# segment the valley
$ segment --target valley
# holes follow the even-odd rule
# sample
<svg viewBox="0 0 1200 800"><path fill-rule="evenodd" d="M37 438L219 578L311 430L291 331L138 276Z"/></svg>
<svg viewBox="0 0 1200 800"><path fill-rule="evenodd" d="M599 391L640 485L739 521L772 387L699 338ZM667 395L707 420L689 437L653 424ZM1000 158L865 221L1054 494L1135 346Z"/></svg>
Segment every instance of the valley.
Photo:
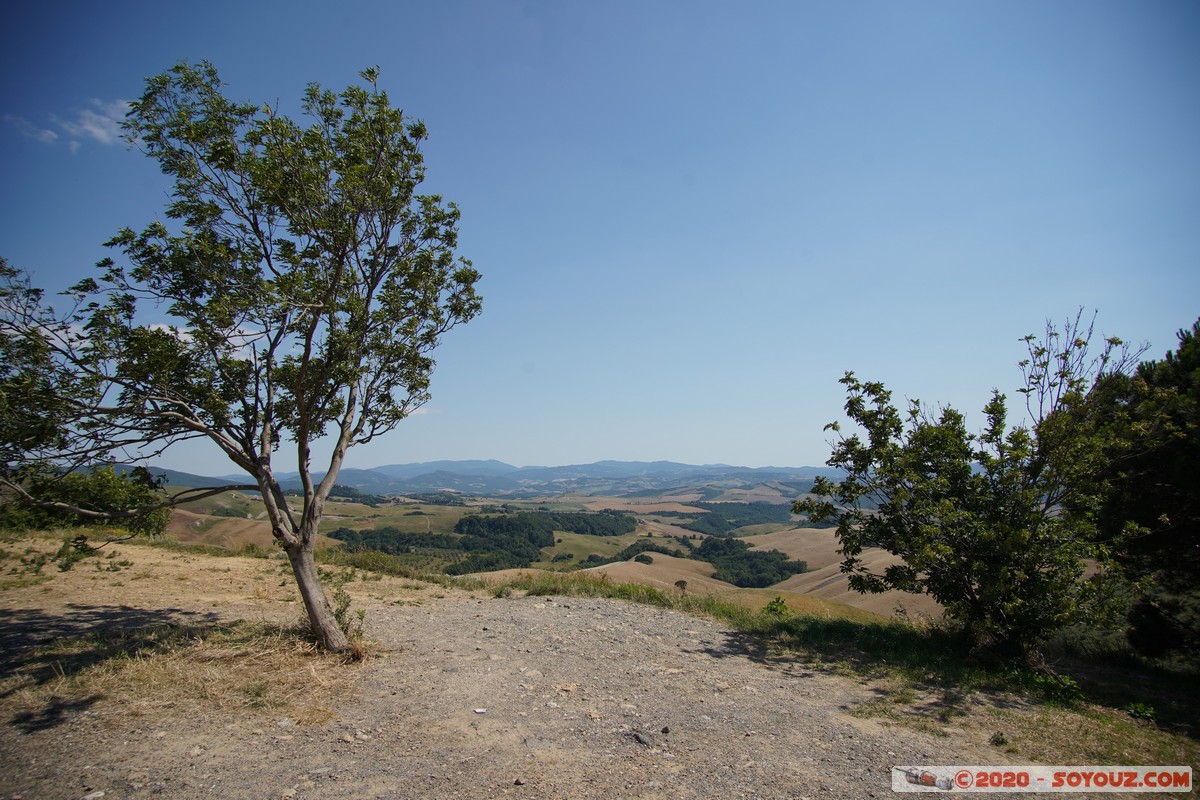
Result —
<svg viewBox="0 0 1200 800"><path fill-rule="evenodd" d="M518 470L496 462L437 462L425 465L401 465L373 470L345 470L348 483L339 485L326 509L319 548L383 550L393 562L414 571L448 572L498 580L526 570L579 571L608 576L613 582L641 584L667 591L717 595L721 599L758 609L777 596L796 609L817 604L836 617L856 611L885 616L939 617L941 608L929 597L896 592L863 595L851 590L840 570L837 539L832 529L806 527L789 513L791 504L810 485L816 469L755 469L680 465L669 462L603 462L593 465ZM236 551L249 545L267 550L275 547L256 495L230 492L176 509L167 534L182 543L208 545ZM539 519L538 515L560 521L514 549L510 537L494 549L461 532L473 517L504 520L507 538L517 520ZM754 574L764 566L725 566L725 571L697 552L711 536L732 539L742 561L793 565L764 577ZM521 494L473 495L454 487L484 483L515 472L528 476ZM568 530L564 519L588 519L624 520L622 532ZM390 483L361 475L377 471L420 491L383 495ZM892 562L887 552L866 553L867 562L881 569ZM565 484L617 492L553 491ZM166 476L182 485L198 481L177 471ZM738 584L721 578L736 574Z"/></svg>

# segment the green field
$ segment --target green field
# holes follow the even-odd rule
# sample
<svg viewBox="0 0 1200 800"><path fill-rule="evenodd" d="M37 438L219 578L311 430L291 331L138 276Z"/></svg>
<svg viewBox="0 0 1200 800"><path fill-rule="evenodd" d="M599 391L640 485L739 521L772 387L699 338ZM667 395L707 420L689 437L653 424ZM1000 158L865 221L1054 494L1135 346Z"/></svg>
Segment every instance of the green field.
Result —
<svg viewBox="0 0 1200 800"><path fill-rule="evenodd" d="M604 537L560 531L555 531L556 544L550 548L543 548L543 558L534 563L534 567L557 568L570 568L586 559L590 555L594 553L606 558L611 557L630 545L640 537L636 532L615 537ZM565 562L552 562L554 556L569 554L574 558Z"/></svg>

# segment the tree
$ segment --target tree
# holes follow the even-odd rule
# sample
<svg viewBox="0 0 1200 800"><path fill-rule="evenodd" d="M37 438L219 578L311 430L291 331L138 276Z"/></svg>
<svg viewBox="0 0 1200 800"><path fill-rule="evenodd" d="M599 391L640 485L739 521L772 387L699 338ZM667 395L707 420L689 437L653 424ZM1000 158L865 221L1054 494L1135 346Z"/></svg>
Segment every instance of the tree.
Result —
<svg viewBox="0 0 1200 800"><path fill-rule="evenodd" d="M151 79L124 123L127 138L157 161L174 186L166 216L177 228L156 221L142 230L122 229L109 243L128 264L102 260L100 277L81 281L68 294L75 306L63 315L44 305L40 293L9 270L0 299L0 333L22 343L41 380L63 401L38 453L16 459L19 467L33 460L63 472L106 458L160 453L180 441L201 438L213 443L254 482L242 487L259 490L276 539L289 558L314 634L326 650L344 651L349 647L321 585L313 558L318 524L348 450L389 431L427 400L435 347L444 333L479 314L478 273L456 253L459 209L438 196L416 194L426 172L420 148L427 128L391 105L372 68L361 73L367 84L335 93L311 84L302 96L306 127L268 106L238 103L226 98L214 66L182 63ZM290 448L303 488L298 510L290 507L276 475L275 458ZM4 485L30 503L40 502L15 470L5 470ZM314 447L328 433L329 456L314 473Z"/></svg>
<svg viewBox="0 0 1200 800"><path fill-rule="evenodd" d="M1021 363L1028 424L1009 426L1006 396L996 391L984 409L986 424L981 434L969 433L963 415L949 406L932 411L913 400L902 415L881 383L860 381L850 372L841 381L847 388L846 413L866 434L841 435L827 464L846 471L842 480L817 479L811 497L796 502L793 510L817 520L834 519L851 588L865 593L892 589L928 593L944 606L947 617L961 622L976 643L1007 657L1028 658L1049 633L1082 617L1090 609L1089 592L1110 573L1112 541L1098 536L1097 517L1102 487L1095 477L1107 453L1105 436L1091 412L1091 389L1107 375L1126 374L1133 358L1119 339L1107 339L1096 356L1091 349L1094 325L1079 314L1060 329L1048 323L1043 337L1025 337L1029 357ZM861 554L868 548L883 548L903 562L876 573L867 568ZM1084 581L1085 560L1100 565L1099 575Z"/></svg>
<svg viewBox="0 0 1200 800"><path fill-rule="evenodd" d="M1101 531L1110 536L1122 530L1131 520L1137 525L1136 535L1129 537L1116 556L1130 574L1152 581L1153 586L1132 610L1130 639L1141 651L1154 655L1173 649L1196 651L1200 644L1200 503L1200 343L1200 319L1191 328L1178 331L1178 348L1160 360L1142 362L1131 376L1115 376L1107 383L1099 411L1116 432L1116 447L1104 471L1107 486L1100 514Z"/></svg>

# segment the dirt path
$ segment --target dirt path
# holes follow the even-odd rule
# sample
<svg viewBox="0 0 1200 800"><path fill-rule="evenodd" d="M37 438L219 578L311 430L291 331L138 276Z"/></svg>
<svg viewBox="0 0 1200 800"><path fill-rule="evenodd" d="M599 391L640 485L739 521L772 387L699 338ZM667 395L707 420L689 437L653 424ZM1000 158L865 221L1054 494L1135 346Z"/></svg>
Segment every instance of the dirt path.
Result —
<svg viewBox="0 0 1200 800"><path fill-rule="evenodd" d="M58 724L28 731L6 724L0 737L4 755L0 796L30 798L203 798L707 798L887 797L891 764L966 763L974 760L941 740L903 729L885 729L844 714L847 705L866 698L867 691L850 681L787 663L771 663L742 638L707 620L621 602L587 599L442 599L419 606L369 608L369 635L378 642L381 653L363 668L355 698L330 698L334 720L308 726L268 714L206 714L131 716L102 703L84 710L64 709Z"/></svg>

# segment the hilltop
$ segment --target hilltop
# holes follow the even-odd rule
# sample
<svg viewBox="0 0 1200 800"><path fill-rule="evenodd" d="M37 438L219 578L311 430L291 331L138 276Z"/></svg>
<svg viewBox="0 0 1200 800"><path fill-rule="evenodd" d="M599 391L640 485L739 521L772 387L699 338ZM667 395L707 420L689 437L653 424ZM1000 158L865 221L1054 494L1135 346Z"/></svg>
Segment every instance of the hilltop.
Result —
<svg viewBox="0 0 1200 800"><path fill-rule="evenodd" d="M1015 695L912 681L883 665L850 669L836 648L826 655L788 649L709 617L619 600L444 585L344 569L327 569L330 586L345 588L362 616L369 657L354 664L316 653L293 626L300 616L295 588L279 559L214 556L175 547L122 544L61 573L45 561L59 539L38 536L4 542L0 609L0 796L55 798L280 798L284 800L361 797L469 800L488 798L846 798L856 800L889 796L893 765L1064 763L1198 763L1195 739L1130 725L1126 713L1090 704L1071 710ZM821 620L836 609L813 609Z"/></svg>
<svg viewBox="0 0 1200 800"><path fill-rule="evenodd" d="M5 609L0 794L47 798L130 797L322 798L326 797L479 798L507 797L644 798L885 796L892 763L977 763L983 756L975 735L936 736L911 730L892 730L848 712L873 696L870 688L800 661L766 655L758 645L714 621L625 602L585 598L496 597L392 578L350 583L356 606L362 608L373 655L362 665L340 665L320 656L287 655L289 675L276 678L276 655L252 641L220 650L221 632L239 618L263 625L291 623L297 614L294 591L271 560L215 557L140 546L122 546L114 558L77 566L32 585L8 587L0 596ZM168 643L126 660L112 643L149 627ZM43 671L39 650L75 636L86 636Z"/></svg>

